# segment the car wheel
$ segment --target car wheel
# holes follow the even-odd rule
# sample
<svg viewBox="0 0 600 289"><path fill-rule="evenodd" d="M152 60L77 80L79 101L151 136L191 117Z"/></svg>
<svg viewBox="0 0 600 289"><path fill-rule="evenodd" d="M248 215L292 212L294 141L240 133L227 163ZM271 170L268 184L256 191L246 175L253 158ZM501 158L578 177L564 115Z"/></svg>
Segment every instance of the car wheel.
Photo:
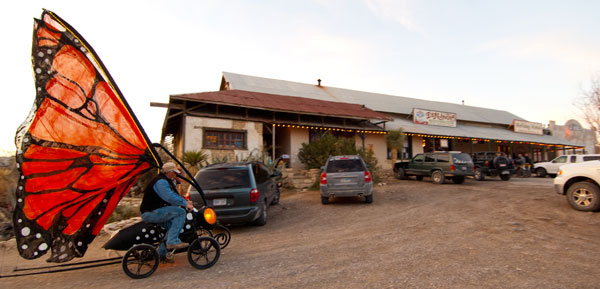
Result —
<svg viewBox="0 0 600 289"><path fill-rule="evenodd" d="M433 184L443 184L445 181L445 177L441 170L437 170L433 172L431 176Z"/></svg>
<svg viewBox="0 0 600 289"><path fill-rule="evenodd" d="M508 174L501 174L500 177L503 181L507 181L510 180L510 175Z"/></svg>
<svg viewBox="0 0 600 289"><path fill-rule="evenodd" d="M485 177L482 172L481 169L482 168L476 168L474 171L474 178L478 181L482 181L486 178Z"/></svg>
<svg viewBox="0 0 600 289"><path fill-rule="evenodd" d="M465 182L465 177L461 176L456 176L452 178L452 179L455 184L461 184Z"/></svg>
<svg viewBox="0 0 600 289"><path fill-rule="evenodd" d="M592 183L583 181L585 182L578 182L570 186L567 191L567 198L570 205L575 209L581 211L597 211L600 207L600 188L596 185Z"/></svg>
<svg viewBox="0 0 600 289"><path fill-rule="evenodd" d="M425 176L418 175L420 176L416 176L416 178L418 181L422 181L424 177Z"/></svg>
<svg viewBox="0 0 600 289"><path fill-rule="evenodd" d="M536 168L536 173L537 177L542 177L542 178L546 176L547 174L546 170L543 168L538 168L537 170Z"/></svg>
<svg viewBox="0 0 600 289"><path fill-rule="evenodd" d="M372 203L373 201L373 196L372 194L368 196L365 196L365 203Z"/></svg>
<svg viewBox="0 0 600 289"><path fill-rule="evenodd" d="M256 220L255 220L254 224L258 226L262 226L266 224L267 222L267 208L266 201L264 201L261 209L261 213L258 219Z"/></svg>
<svg viewBox="0 0 600 289"><path fill-rule="evenodd" d="M396 175L398 179L402 180L406 179L405 170L403 168L399 168Z"/></svg>
<svg viewBox="0 0 600 289"><path fill-rule="evenodd" d="M272 200L271 205L275 205L279 203L280 199L280 192L279 188L276 188L274 199Z"/></svg>
<svg viewBox="0 0 600 289"><path fill-rule="evenodd" d="M321 196L321 200L322 204L329 204L329 197Z"/></svg>

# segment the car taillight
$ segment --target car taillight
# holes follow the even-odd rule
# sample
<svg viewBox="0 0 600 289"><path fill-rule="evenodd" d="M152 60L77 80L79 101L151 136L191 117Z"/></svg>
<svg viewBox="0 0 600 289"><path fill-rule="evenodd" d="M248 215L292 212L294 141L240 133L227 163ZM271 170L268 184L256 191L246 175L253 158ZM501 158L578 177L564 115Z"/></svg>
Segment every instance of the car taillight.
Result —
<svg viewBox="0 0 600 289"><path fill-rule="evenodd" d="M451 165L450 169L451 171L455 171L455 166L453 165Z"/></svg>
<svg viewBox="0 0 600 289"><path fill-rule="evenodd" d="M327 184L327 180L326 173L322 173L320 177L320 184L325 185Z"/></svg>
<svg viewBox="0 0 600 289"><path fill-rule="evenodd" d="M259 196L259 190L257 189L251 189L250 192L250 201L252 202L256 202L258 200Z"/></svg>
<svg viewBox="0 0 600 289"><path fill-rule="evenodd" d="M365 174L365 182L368 183L372 181L372 179L371 175L369 171L365 171L364 176Z"/></svg>
<svg viewBox="0 0 600 289"><path fill-rule="evenodd" d="M484 165L487 166L489 165L489 162L487 161L485 161Z"/></svg>

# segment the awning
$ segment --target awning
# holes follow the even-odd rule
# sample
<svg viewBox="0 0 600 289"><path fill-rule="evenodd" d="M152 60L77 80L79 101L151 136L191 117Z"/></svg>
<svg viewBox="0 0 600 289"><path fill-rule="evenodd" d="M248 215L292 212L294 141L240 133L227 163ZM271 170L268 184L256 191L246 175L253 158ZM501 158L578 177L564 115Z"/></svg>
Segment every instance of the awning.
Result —
<svg viewBox="0 0 600 289"><path fill-rule="evenodd" d="M521 142L561 145L575 147L584 147L584 145L570 142L564 139L549 135L540 135L517 133L508 129L468 125L457 125L457 127L449 127L414 124L411 120L394 118L394 121L386 123L386 130L390 131L400 128L406 133L412 133L436 136L443 136L454 137L471 138L487 140L493 140Z"/></svg>

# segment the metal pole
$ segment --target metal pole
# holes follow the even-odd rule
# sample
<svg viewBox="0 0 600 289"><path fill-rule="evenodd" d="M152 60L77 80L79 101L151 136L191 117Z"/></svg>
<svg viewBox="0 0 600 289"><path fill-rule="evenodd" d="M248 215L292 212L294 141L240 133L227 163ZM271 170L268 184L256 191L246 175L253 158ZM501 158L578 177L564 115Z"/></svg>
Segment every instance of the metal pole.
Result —
<svg viewBox="0 0 600 289"><path fill-rule="evenodd" d="M276 128L275 124L272 124L273 128L272 129L272 161L275 161L275 156L276 152L275 151L276 133Z"/></svg>

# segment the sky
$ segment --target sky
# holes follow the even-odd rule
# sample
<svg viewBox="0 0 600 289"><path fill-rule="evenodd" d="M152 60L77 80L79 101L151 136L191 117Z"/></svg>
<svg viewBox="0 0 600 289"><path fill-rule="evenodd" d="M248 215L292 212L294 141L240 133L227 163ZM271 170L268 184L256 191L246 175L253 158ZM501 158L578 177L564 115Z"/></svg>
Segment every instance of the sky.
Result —
<svg viewBox="0 0 600 289"><path fill-rule="evenodd" d="M473 0L436 1L430 0L381 0L231 1L227 0L207 1L70 1L64 0L44 1L3 1L3 14L0 24L3 29L3 40L0 46L0 84L4 99L0 105L0 151L15 151L14 138L16 130L28 115L35 97L31 57L33 18L39 18L43 8L53 11L77 30L95 50L112 76L152 142L159 142L166 109L149 106L151 102L167 103L171 94L218 91L223 71L314 84L319 77L325 86L448 102L504 110L530 121L546 124L552 119L561 124L574 117L586 126L574 102L590 85L592 77L600 76L600 1L584 0L477 1Z"/></svg>

